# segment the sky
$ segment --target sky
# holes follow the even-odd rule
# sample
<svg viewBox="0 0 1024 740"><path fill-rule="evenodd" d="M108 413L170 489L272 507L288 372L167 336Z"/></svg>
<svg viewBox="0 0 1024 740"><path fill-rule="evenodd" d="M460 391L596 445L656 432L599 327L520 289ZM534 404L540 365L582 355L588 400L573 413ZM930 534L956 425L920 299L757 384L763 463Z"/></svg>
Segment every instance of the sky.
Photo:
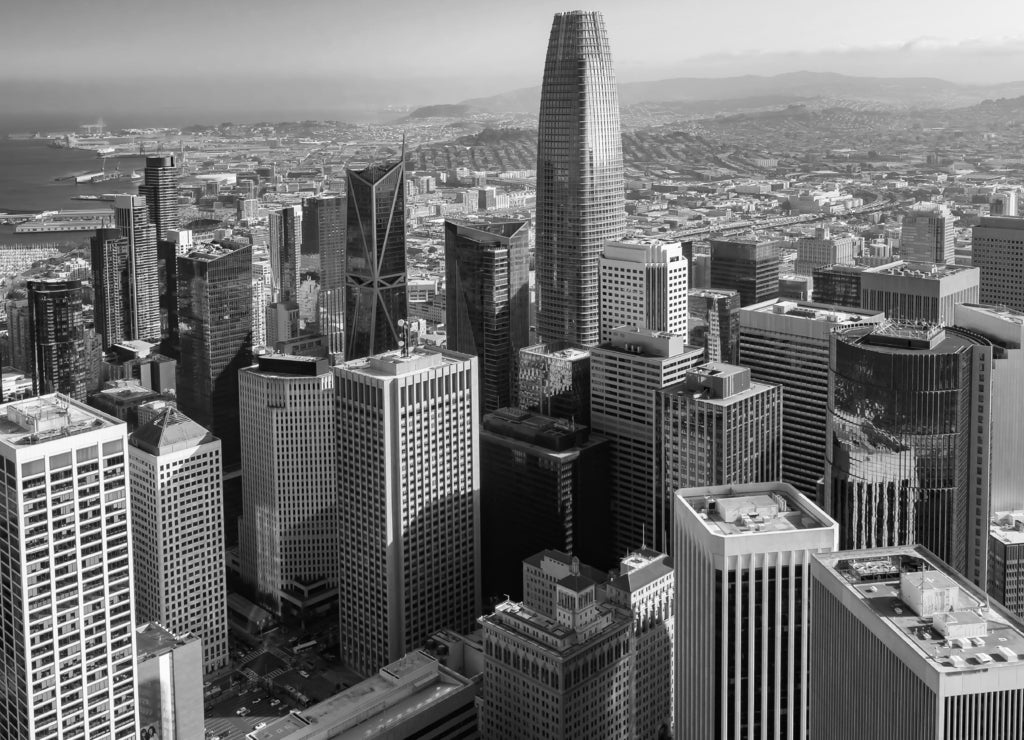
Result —
<svg viewBox="0 0 1024 740"><path fill-rule="evenodd" d="M55 107L79 103L89 93L110 98L139 95L148 105L157 101L150 89L165 83L176 96L191 94L197 102L224 97L296 96L304 100L332 89L352 104L363 98L406 104L450 102L539 85L552 14L573 6L547 0L307 0L293 3L276 0L3 0L0 4L0 92L18 104ZM653 80L679 76L714 77L812 70L876 76L931 76L968 83L1005 82L1024 78L1024 1L990 0L974 4L947 0L860 0L854 3L800 0L772 3L761 0L597 0L582 7L604 12L619 82Z"/></svg>

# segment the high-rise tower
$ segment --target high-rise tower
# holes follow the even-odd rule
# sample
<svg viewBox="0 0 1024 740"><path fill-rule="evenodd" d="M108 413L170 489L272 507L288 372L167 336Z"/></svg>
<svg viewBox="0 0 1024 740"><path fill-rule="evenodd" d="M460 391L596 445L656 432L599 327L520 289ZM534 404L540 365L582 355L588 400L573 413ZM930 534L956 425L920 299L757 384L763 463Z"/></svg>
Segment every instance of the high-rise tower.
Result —
<svg viewBox="0 0 1024 740"><path fill-rule="evenodd" d="M618 94L604 21L600 12L573 11L555 15L550 36L542 87L538 139L536 233L537 329L543 341L563 340L591 347L599 343L599 263L603 242L622 238L625 228L624 193Z"/></svg>
<svg viewBox="0 0 1024 740"><path fill-rule="evenodd" d="M87 366L85 356L85 332L83 319L82 282L75 280L43 279L28 281L28 313L33 355L32 368L35 394L62 393L81 401L86 400Z"/></svg>
<svg viewBox="0 0 1024 740"><path fill-rule="evenodd" d="M529 345L529 267L528 224L522 221L475 224L460 224L445 221L446 301L446 325L449 349L478 356L480 360L481 388L481 412L488 413L511 404L515 387L516 363L519 350Z"/></svg>
<svg viewBox="0 0 1024 740"><path fill-rule="evenodd" d="M350 361L397 348L400 336L397 322L407 317L405 238L404 152L399 162L375 164L361 171L347 170L347 206L345 244L345 358Z"/></svg>
<svg viewBox="0 0 1024 740"><path fill-rule="evenodd" d="M910 212L903 216L901 234L901 257L907 261L930 263L954 263L955 241L954 216L946 205L934 203L919 202L913 207Z"/></svg>
<svg viewBox="0 0 1024 740"><path fill-rule="evenodd" d="M302 210L300 206L289 206L269 214L269 247L273 276L274 302L286 303L298 301L299 267L302 238Z"/></svg>
<svg viewBox="0 0 1024 740"><path fill-rule="evenodd" d="M683 335L687 334L688 266L681 243L650 239L632 239L606 244L600 260L600 335L602 343L610 341L613 330L626 325Z"/></svg>
<svg viewBox="0 0 1024 740"><path fill-rule="evenodd" d="M156 341L161 338L156 227L150 222L147 202L144 197L132 195L116 195L114 201L115 224L127 242L127 290L126 303L129 338Z"/></svg>
<svg viewBox="0 0 1024 740"><path fill-rule="evenodd" d="M144 171L144 183L139 186L139 194L145 197L149 220L155 227L157 245L159 309L162 329L166 337L174 338L177 334L177 283L176 244L168 237L168 230L179 228L178 191L179 170L173 155L147 156Z"/></svg>

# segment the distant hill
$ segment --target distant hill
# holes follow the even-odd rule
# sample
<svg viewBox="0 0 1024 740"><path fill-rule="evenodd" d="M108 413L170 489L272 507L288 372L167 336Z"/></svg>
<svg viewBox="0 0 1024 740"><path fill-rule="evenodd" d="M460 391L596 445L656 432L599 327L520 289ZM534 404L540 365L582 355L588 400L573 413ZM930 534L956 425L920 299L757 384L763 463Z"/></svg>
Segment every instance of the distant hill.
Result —
<svg viewBox="0 0 1024 740"><path fill-rule="evenodd" d="M620 104L626 106L649 102L654 103L713 101L735 101L751 98L765 100L777 97L785 104L808 99L820 98L866 102L899 107L950 108L975 104L987 99L1024 96L1024 81L994 85L963 85L936 78L903 78L857 77L832 73L796 72L771 76L751 75L721 78L676 78L645 82L623 83L619 85ZM535 112L539 109L540 87L515 90L491 97L466 100L462 104L488 113Z"/></svg>
<svg viewBox="0 0 1024 740"><path fill-rule="evenodd" d="M440 104L421 107L414 110L408 114L407 119L440 118L463 118L480 111L468 103L461 103L459 104Z"/></svg>

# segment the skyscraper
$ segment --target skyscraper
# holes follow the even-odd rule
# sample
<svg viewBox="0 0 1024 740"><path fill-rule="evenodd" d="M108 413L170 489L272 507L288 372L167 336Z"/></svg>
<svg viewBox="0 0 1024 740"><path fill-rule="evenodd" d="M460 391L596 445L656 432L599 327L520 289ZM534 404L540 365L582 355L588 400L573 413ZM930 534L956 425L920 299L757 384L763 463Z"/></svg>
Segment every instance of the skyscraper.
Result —
<svg viewBox="0 0 1024 740"><path fill-rule="evenodd" d="M919 263L897 262L867 269L860 274L861 308L884 312L889 319L945 324L952 324L954 308L958 303L977 303L979 299L980 272L978 268L944 263Z"/></svg>
<svg viewBox="0 0 1024 740"><path fill-rule="evenodd" d="M611 332L611 341L591 350L591 425L594 431L610 441L613 527L612 541L613 553L621 554L655 542L655 510L658 505L654 496L655 424L654 392L678 382L690 369L703 362L703 349L686 345L686 336L632 327L619 327Z"/></svg>
<svg viewBox="0 0 1024 740"><path fill-rule="evenodd" d="M317 323L320 334L325 338L330 355L339 357L343 354L345 274L345 197L340 195L324 195L312 198L306 198L303 202L303 249L310 249L319 255L319 291L317 297Z"/></svg>
<svg viewBox="0 0 1024 740"><path fill-rule="evenodd" d="M398 321L407 318L405 237L404 148L402 158L396 162L375 164L361 171L346 170L347 186L347 201L345 243L345 359L354 360L397 348L401 339Z"/></svg>
<svg viewBox="0 0 1024 740"><path fill-rule="evenodd" d="M297 302L300 272L299 266L303 224L301 206L295 205L272 211L268 215L270 235L269 242L269 249L273 280L273 298L276 303L288 303Z"/></svg>
<svg viewBox="0 0 1024 740"><path fill-rule="evenodd" d="M711 239L710 287L719 290L735 290L739 292L741 305L745 306L778 297L780 265L779 242L737 237L729 239Z"/></svg>
<svg viewBox="0 0 1024 740"><path fill-rule="evenodd" d="M479 558L480 546L478 369L476 358L444 350L409 348L347 362L334 368L337 405L338 478L340 547L339 596L341 649L359 672L371 673L419 645L442 626L468 632L481 609Z"/></svg>
<svg viewBox="0 0 1024 740"><path fill-rule="evenodd" d="M978 225L973 227L972 254L972 265L980 269L980 301L985 304L999 305L1018 310L1024 310L1024 218L995 217L983 217Z"/></svg>
<svg viewBox="0 0 1024 740"><path fill-rule="evenodd" d="M956 219L947 206L936 203L919 202L913 206L910 212L903 216L900 240L901 258L906 261L926 263L953 264L955 254L955 234L954 223Z"/></svg>
<svg viewBox="0 0 1024 740"><path fill-rule="evenodd" d="M337 584L338 541L334 393L334 378L325 359L264 354L255 365L239 372L239 405L242 455L242 519L239 526L241 570L243 579L276 614L296 614L300 616L313 609L302 592L305 585L323 581L321 592L334 589Z"/></svg>
<svg viewBox="0 0 1024 740"><path fill-rule="evenodd" d="M87 367L85 355L85 334L82 299L82 283L76 280L40 279L28 281L28 312L33 352L32 370L35 394L61 393L84 402L87 395Z"/></svg>
<svg viewBox="0 0 1024 740"><path fill-rule="evenodd" d="M127 306L126 329L131 332L129 338L156 342L161 339L160 303L156 227L150 222L147 202L144 197L132 195L116 195L114 199L115 224L127 241L127 294L125 301Z"/></svg>
<svg viewBox="0 0 1024 740"><path fill-rule="evenodd" d="M568 341L584 346L595 346L600 340L599 262L602 246L606 241L622 238L625 228L624 190L618 94L603 16L597 12L572 11L555 15L550 35L541 94L538 141L536 235L537 329L542 341Z"/></svg>
<svg viewBox="0 0 1024 740"><path fill-rule="evenodd" d="M687 488L674 493L673 549L676 565L676 737L697 740L733 738L803 739L830 735L809 734L808 715L814 685L808 681L810 582L808 575L813 555L836 550L837 524L789 485L781 482L758 482L749 484Z"/></svg>
<svg viewBox="0 0 1024 740"><path fill-rule="evenodd" d="M0 693L0 738L135 738L138 727L134 609L130 544L131 504L125 467L126 425L64 395L52 394L0 406L0 455L7 469L4 547L0 551L0 593L5 609L0 621L0 671L5 689Z"/></svg>
<svg viewBox="0 0 1024 740"><path fill-rule="evenodd" d="M554 342L526 347L520 351L518 377L518 404L520 408L589 425L590 421L590 352L565 342Z"/></svg>
<svg viewBox="0 0 1024 740"><path fill-rule="evenodd" d="M600 339L602 343L610 341L613 329L624 326L635 326L652 330L684 335L687 331L688 265L680 243L649 239L634 239L607 243L600 258Z"/></svg>
<svg viewBox="0 0 1024 740"><path fill-rule="evenodd" d="M176 409L169 406L129 436L128 452L132 505L133 553L137 621L154 621L175 634L193 633L202 639L202 664L206 673L223 668L228 662L228 634L225 573L221 441Z"/></svg>
<svg viewBox="0 0 1024 740"><path fill-rule="evenodd" d="M740 294L735 290L695 289L689 292L688 303L689 316L687 325L690 344L704 348L707 361L735 364L738 360Z"/></svg>
<svg viewBox="0 0 1024 740"><path fill-rule="evenodd" d="M516 366L519 350L528 345L530 337L530 320L528 223L523 221L462 224L445 221L445 265L447 346L450 350L478 356L481 382L481 413L488 413L512 404L517 376Z"/></svg>
<svg viewBox="0 0 1024 740"><path fill-rule="evenodd" d="M813 603L808 663L813 691L810 718L814 737L835 740L860 740L864 738L899 738L903 740L999 740L1024 736L1024 624L922 546L903 546L871 551L843 551L815 556L804 582L810 581Z"/></svg>
<svg viewBox="0 0 1024 740"><path fill-rule="evenodd" d="M840 311L816 304L771 300L740 309L740 364L750 369L752 380L781 386L783 390L782 445L782 479L813 500L816 495L818 481L824 474L828 388L829 336L834 329L884 321L883 313L856 309Z"/></svg>
<svg viewBox="0 0 1024 740"><path fill-rule="evenodd" d="M98 230L91 240L91 259L94 295L94 322L96 330L100 335L103 348L106 349L126 339L135 339L133 326L134 320L130 298L132 294L128 270L129 239L121 234L120 228L105 228Z"/></svg>
<svg viewBox="0 0 1024 740"><path fill-rule="evenodd" d="M923 544L963 574L983 573L988 530L988 433L984 409L978 404L992 360L992 342L975 332L937 326L886 321L880 324L847 329L831 335L824 509L840 523L840 547L847 549Z"/></svg>
<svg viewBox="0 0 1024 740"><path fill-rule="evenodd" d="M184 413L207 428L221 440L225 468L237 465L240 458L238 403L238 371L252 363L252 330L251 326L252 296L251 283L252 269L251 246L233 250L213 245L200 245L178 260L178 297L181 358L178 364L178 405Z"/></svg>
<svg viewBox="0 0 1024 740"><path fill-rule="evenodd" d="M706 363L684 373L680 381L654 393L654 480L656 528L661 548L668 550L672 495L677 489L704 486L718 486L778 480L781 474L782 403L783 395L781 387L751 381L750 369L721 363Z"/></svg>
<svg viewBox="0 0 1024 740"><path fill-rule="evenodd" d="M174 340L177 335L177 281L176 268L177 246L169 236L167 231L179 228L178 189L179 170L173 155L147 156L144 171L144 183L139 186L139 194L146 199L149 220L155 227L157 245L159 306L163 335Z"/></svg>

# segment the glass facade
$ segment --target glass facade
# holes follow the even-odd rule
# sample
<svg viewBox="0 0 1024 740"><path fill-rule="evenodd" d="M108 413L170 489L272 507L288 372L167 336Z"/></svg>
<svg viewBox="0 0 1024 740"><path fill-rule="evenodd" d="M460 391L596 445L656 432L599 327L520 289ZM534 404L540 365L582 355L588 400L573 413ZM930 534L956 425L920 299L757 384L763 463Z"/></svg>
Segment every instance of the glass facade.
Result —
<svg viewBox="0 0 1024 740"><path fill-rule="evenodd" d="M157 245L159 310L163 335L172 338L177 336L177 299L176 250L175 243L168 239L168 229L179 228L178 188L179 174L174 155L147 157L144 172L144 183L139 186L139 193L146 198L149 221L155 226Z"/></svg>
<svg viewBox="0 0 1024 740"><path fill-rule="evenodd" d="M126 338L158 342L161 338L156 227L149 220L149 212L146 199L139 196L117 195L114 201L115 225L128 241L127 268L128 269L125 324Z"/></svg>
<svg viewBox="0 0 1024 740"><path fill-rule="evenodd" d="M178 405L185 414L208 429L221 439L225 467L239 464L240 456L238 371L252 364L251 291L252 259L250 246L235 251L214 247L207 251L195 251L177 260L181 358L178 364Z"/></svg>
<svg viewBox="0 0 1024 740"><path fill-rule="evenodd" d="M81 282L76 280L32 280L27 283L29 322L34 353L33 370L34 393L38 394L61 393L80 401L86 400L86 387L85 336Z"/></svg>
<svg viewBox="0 0 1024 740"><path fill-rule="evenodd" d="M400 336L397 320L407 318L405 242L404 159L395 163L374 165L362 171L347 170L347 204L345 246L345 360L352 360L397 349Z"/></svg>
<svg viewBox="0 0 1024 740"><path fill-rule="evenodd" d="M840 549L923 544L956 569L966 573L971 496L977 491L971 481L975 459L971 426L973 405L972 386L973 352L989 348L986 340L956 329L889 322L875 329L864 327L838 332L832 336L829 372L829 408L825 506L840 525Z"/></svg>
<svg viewBox="0 0 1024 740"><path fill-rule="evenodd" d="M511 405L516 379L516 362L519 350L529 344L529 263L528 224L522 221L479 224L445 223L446 297L446 325L449 349L479 356L481 381L481 412L486 413Z"/></svg>
<svg viewBox="0 0 1024 740"><path fill-rule="evenodd" d="M590 379L591 359L589 351L582 350L566 342L557 342L524 348L519 355L518 390L518 404L519 408L590 425Z"/></svg>
<svg viewBox="0 0 1024 740"><path fill-rule="evenodd" d="M587 347L599 343L599 261L604 241L622 238L625 228L622 152L617 88L603 17L599 12L576 11L556 14L551 31L542 86L538 141L536 232L537 329L542 341L570 341Z"/></svg>

